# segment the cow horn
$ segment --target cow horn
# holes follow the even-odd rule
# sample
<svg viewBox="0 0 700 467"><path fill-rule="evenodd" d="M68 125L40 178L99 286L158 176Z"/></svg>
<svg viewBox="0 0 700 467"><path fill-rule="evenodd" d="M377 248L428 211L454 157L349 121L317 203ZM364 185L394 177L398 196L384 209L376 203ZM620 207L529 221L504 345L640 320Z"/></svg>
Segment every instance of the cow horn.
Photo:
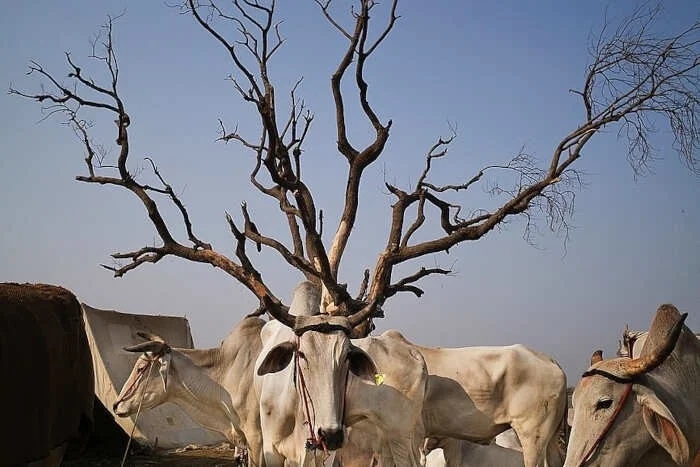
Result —
<svg viewBox="0 0 700 467"><path fill-rule="evenodd" d="M603 351L599 349L595 351L594 351L592 355L590 360L590 364L591 366L603 360Z"/></svg>
<svg viewBox="0 0 700 467"><path fill-rule="evenodd" d="M163 341L153 341L145 342L124 348L125 351L139 353L151 352L156 353L165 353L169 348L168 344Z"/></svg>
<svg viewBox="0 0 700 467"><path fill-rule="evenodd" d="M351 333L352 329L348 323L348 319L344 316L320 314L308 316L302 315L295 317L295 326L293 329L297 335L300 335L307 331L315 331L325 333L336 331L343 331L347 334Z"/></svg>
<svg viewBox="0 0 700 467"><path fill-rule="evenodd" d="M626 376L631 377L637 376L649 372L657 367L671 354L682 331L684 322L688 315L687 313L684 313L667 334L658 347L648 354L643 356L626 361L622 367L622 370Z"/></svg>
<svg viewBox="0 0 700 467"><path fill-rule="evenodd" d="M165 339L155 334L147 332L148 331L137 331L136 334L147 341L152 341L165 342Z"/></svg>

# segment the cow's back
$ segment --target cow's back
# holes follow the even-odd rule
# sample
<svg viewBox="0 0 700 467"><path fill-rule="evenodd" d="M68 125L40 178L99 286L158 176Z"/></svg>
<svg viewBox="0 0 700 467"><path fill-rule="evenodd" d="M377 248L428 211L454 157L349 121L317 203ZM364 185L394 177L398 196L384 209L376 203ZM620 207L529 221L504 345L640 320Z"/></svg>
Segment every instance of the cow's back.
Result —
<svg viewBox="0 0 700 467"><path fill-rule="evenodd" d="M563 372L557 363L548 357L520 344L500 347L469 347L454 349L428 349L419 347L425 358L430 374L444 376L457 381L481 410L496 414L503 409L502 402L506 400L510 401L515 392L536 393L546 390L556 393L565 382Z"/></svg>
<svg viewBox="0 0 700 467"><path fill-rule="evenodd" d="M4 380L0 387L0 399L4 404L4 416L10 427L0 439L0 451L2 455L2 465L10 465L43 458L53 449L66 441L79 439L86 435L92 421L94 390L92 362L79 303L73 294L65 289L51 285L0 283L0 368Z"/></svg>

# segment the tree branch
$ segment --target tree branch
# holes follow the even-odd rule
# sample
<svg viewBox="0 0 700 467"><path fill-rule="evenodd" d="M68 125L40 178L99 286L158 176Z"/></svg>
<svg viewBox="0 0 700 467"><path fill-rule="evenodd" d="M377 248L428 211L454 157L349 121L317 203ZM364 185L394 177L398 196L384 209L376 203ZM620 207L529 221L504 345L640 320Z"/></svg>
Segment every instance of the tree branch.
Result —
<svg viewBox="0 0 700 467"><path fill-rule="evenodd" d="M399 292L424 293L417 283L426 276L450 274L446 268L424 268L395 282L392 278L394 266L428 255L446 251L463 242L477 240L508 223L515 215L524 219L524 237L530 242L539 222L567 238L577 190L585 183L577 164L587 143L604 129L616 128L627 144L627 157L636 175L644 170L656 154L651 137L659 122L666 122L674 136L674 148L692 172L698 173L700 86L700 21L678 33L660 36L653 25L660 19L660 8L641 7L616 27L606 22L590 46L591 59L580 88L570 92L582 102L582 120L559 141L543 165L523 149L497 163L485 165L470 177L442 183L431 179L431 169L446 158L457 133L437 140L425 155L425 165L414 184L407 189L385 183L394 201L385 247L378 255L373 271L366 270L356 300L339 280L340 266L360 208L360 183L365 170L382 155L389 137L392 121L383 122L370 99L366 72L369 57L384 43L397 22L397 0L390 1L386 23L373 35L369 13L379 4L373 0L358 0L347 21L337 20L331 12L331 0L314 0L330 25L348 40L330 81L335 110L337 150L348 163L342 213L329 249L322 242L324 216L302 174L304 147L314 117L298 94L302 78L290 86L289 107L278 113L275 89L270 74L270 62L284 43L273 0L234 0L225 8L215 0L183 0L180 8L224 48L235 72L228 77L243 100L252 104L260 120L260 137L251 139L239 134L237 126L229 133L220 118L220 141L236 141L255 155L249 181L257 190L274 200L288 225L292 246L260 233L244 203L241 207L244 225L239 229L229 214L225 215L236 244L234 262L195 235L187 208L161 174L152 159L146 158L159 182L154 186L140 183L127 164L130 152L129 127L132 122L118 91L119 67L113 45L112 18L93 42L91 59L99 62L107 75L106 85L94 81L67 53L68 85L33 61L28 73L46 81L52 91L33 94L10 88L10 93L40 102L46 118L62 115L84 147L88 175L75 177L80 181L124 187L140 199L162 243L113 256L118 266L107 266L118 278L144 263L154 263L169 255L215 266L241 282L258 297L262 308L289 326L295 325L284 306L270 291L246 252L246 239L273 249L291 266L322 285L323 307L327 313L346 315L355 332L369 332L372 317L380 317L385 300ZM90 139L91 122L82 117L82 111L106 113L116 120L118 153L115 166L104 163L107 151ZM365 145L349 139L347 124L350 119L345 104L347 88L354 90L371 137ZM164 195L177 207L189 241L188 246L176 240L158 208L156 194ZM465 208L467 197L479 183L492 198L486 206ZM354 74L353 84L343 87L342 81L348 72ZM432 232L426 239L415 234L422 229ZM234 37L217 21L230 26Z"/></svg>
<svg viewBox="0 0 700 467"><path fill-rule="evenodd" d="M429 268L421 267L417 272L400 280L394 284L390 285L387 289L386 294L387 298L392 296L399 292L409 292L414 293L417 297L421 297L423 295L424 291L418 287L412 284L425 277L432 274L447 275L451 274L453 271L440 268Z"/></svg>
<svg viewBox="0 0 700 467"><path fill-rule="evenodd" d="M47 71L35 62L31 62L29 74L36 74L48 80L56 93L31 94L10 88L11 93L41 102L49 101L55 104L48 108L50 116L62 114L82 143L87 153L85 160L89 175L75 177L78 181L119 186L131 191L142 203L162 242L161 246L148 246L124 253L115 253L111 256L118 262L115 266L101 265L119 277L145 263L155 263L164 257L170 255L196 262L205 263L221 269L239 281L256 295L267 310L275 313L287 309L270 291L263 281L261 275L247 258L244 248L244 237L238 239L237 253L244 265L240 265L213 249L211 245L201 240L195 235L189 214L184 204L165 180L152 159L146 158L163 188L159 188L139 183L127 168L130 151L130 141L128 131L131 121L118 91L119 70L113 44L112 31L113 23L110 17L104 27L102 35L94 40L91 58L102 62L107 70L110 83L109 88L95 83L91 78L86 78L81 69L67 53L66 58L71 71L68 76L72 81L72 88L61 84ZM117 137L116 141L119 151L116 166L105 166L99 158L95 167L96 149L88 133L89 125L78 113L84 108L91 108L116 114ZM178 209L192 246L186 246L175 240L161 214L158 204L149 193L165 194ZM118 177L100 175L97 171L106 168L117 168ZM105 100L84 99L81 93L87 90L95 92Z"/></svg>
<svg viewBox="0 0 700 467"><path fill-rule="evenodd" d="M323 4L317 1L327 19L349 39L349 44L331 80L331 87L335 102L338 149L348 162L349 166L345 194L344 208L328 254L332 276L336 281L341 260L355 223L359 206L359 190L361 178L365 169L380 156L389 137L391 121L383 126L367 98L368 85L364 78L366 60L388 34L396 21L396 0L392 2L389 23L374 45L367 50L365 48L369 27L369 12L376 4L371 0L361 0L360 11L355 17L355 27L351 36L329 15L328 8L330 2ZM375 140L359 152L347 138L345 107L340 83L356 55L355 81L358 91L361 108L375 131ZM327 297L323 300L329 302Z"/></svg>

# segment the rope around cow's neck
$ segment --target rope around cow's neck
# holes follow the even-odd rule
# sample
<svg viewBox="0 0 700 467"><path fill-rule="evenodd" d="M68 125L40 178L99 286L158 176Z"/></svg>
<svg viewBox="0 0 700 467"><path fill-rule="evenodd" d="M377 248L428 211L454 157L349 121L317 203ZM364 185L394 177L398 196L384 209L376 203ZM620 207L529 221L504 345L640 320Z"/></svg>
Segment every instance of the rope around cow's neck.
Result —
<svg viewBox="0 0 700 467"><path fill-rule="evenodd" d="M120 467L124 467L128 454L129 450L137 424L138 419L141 409L143 400L145 396L146 389L148 386L150 379L154 360L149 360L149 369L145 384L142 390L137 410L129 437L123 457L121 462Z"/></svg>
<svg viewBox="0 0 700 467"><path fill-rule="evenodd" d="M296 346L297 346L294 357L295 371L299 380L299 390L301 394L304 405L306 421L309 427L310 435L306 442L306 449L311 450L317 450L320 446L326 455L327 453L327 449L325 443L322 438L316 436L312 419L309 403L311 403L311 407L313 408L313 402L311 399L302 370L300 363L299 350L299 337L297 337Z"/></svg>

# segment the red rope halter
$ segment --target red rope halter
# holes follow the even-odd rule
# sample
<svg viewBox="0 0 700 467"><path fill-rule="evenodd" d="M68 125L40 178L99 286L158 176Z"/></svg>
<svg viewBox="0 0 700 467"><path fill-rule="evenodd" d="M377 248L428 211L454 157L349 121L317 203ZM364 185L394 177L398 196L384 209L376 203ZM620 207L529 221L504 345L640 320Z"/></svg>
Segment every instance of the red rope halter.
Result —
<svg viewBox="0 0 700 467"><path fill-rule="evenodd" d="M327 455L327 449L323 439L317 436L315 432L312 420L310 406L313 408L313 403L300 364L299 339L301 338L297 336L294 363L294 369L299 381L299 388L304 405L306 421L305 423L308 425L310 434L309 438L307 438L305 446L307 450L317 450L320 446Z"/></svg>

